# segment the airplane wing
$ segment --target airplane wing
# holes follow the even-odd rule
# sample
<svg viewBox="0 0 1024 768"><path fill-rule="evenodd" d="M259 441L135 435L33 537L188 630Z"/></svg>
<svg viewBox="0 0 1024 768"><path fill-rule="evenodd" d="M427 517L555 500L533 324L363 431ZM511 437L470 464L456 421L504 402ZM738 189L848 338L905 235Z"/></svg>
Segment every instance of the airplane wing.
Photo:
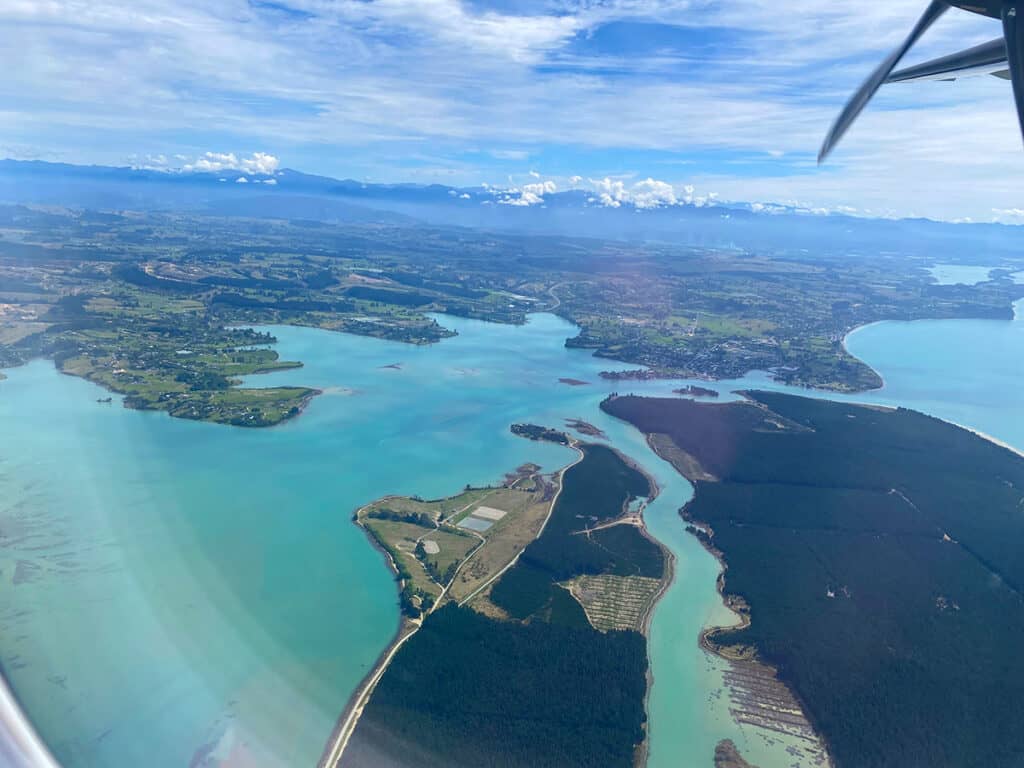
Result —
<svg viewBox="0 0 1024 768"><path fill-rule="evenodd" d="M931 0L905 40L873 71L849 100L827 134L818 155L819 164L823 163L883 83L930 79L951 80L969 74L993 74L1011 81L1019 124L1024 134L1024 0L1001 0L1003 39L991 41L955 54L896 71L895 68L926 31L954 4L952 0ZM990 0L991 5L977 6L956 2L955 6L996 16L996 0Z"/></svg>
<svg viewBox="0 0 1024 768"><path fill-rule="evenodd" d="M962 77L987 74L1010 79L1006 45L1004 38L999 38L960 52L935 59L896 71L887 78L885 82L911 82L923 80L955 80Z"/></svg>

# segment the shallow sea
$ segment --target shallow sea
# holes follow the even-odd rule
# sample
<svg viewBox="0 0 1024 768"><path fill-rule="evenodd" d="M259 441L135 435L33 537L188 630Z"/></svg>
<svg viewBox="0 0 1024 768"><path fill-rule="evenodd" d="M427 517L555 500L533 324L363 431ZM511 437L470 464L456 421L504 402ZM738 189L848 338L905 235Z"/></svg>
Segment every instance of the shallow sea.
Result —
<svg viewBox="0 0 1024 768"><path fill-rule="evenodd" d="M300 384L325 389L299 419L271 429L249 430L188 422L96 402L107 394L92 384L58 374L47 360L8 370L0 390L0 659L14 690L55 753L69 768L92 766L312 766L349 695L390 639L398 623L395 585L381 557L349 521L354 508L385 493L447 495L467 484L494 482L526 460L552 470L572 460L568 449L515 438L507 428L515 420L561 426L564 418L582 418L606 429L614 445L641 463L662 488L646 513L650 531L676 553L676 581L658 606L652 626L651 767L710 766L715 742L729 736L762 768L781 768L795 762L785 743L731 722L719 662L698 649L700 627L729 620L714 587L719 565L686 533L676 511L691 495L690 485L650 452L639 433L599 412L598 403L611 390L666 394L680 382L603 382L598 371L625 367L563 346L575 327L551 315L535 315L521 328L440 316L459 336L426 348L307 329L276 327L282 357L305 361L303 369L250 378L249 385ZM886 388L854 400L911 406L968 425L1024 447L1024 321L926 321L876 324L850 334L848 348L883 373ZM780 387L759 373L740 381L714 384L726 395L738 387ZM566 386L558 378L588 380L588 386Z"/></svg>

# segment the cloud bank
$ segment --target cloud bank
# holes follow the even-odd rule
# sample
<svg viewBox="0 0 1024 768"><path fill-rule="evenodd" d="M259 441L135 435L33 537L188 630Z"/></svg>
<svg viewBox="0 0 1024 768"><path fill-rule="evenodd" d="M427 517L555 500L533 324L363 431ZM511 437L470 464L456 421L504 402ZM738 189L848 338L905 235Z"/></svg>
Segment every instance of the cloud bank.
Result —
<svg viewBox="0 0 1024 768"><path fill-rule="evenodd" d="M498 202L507 205L525 207L543 204L545 194L554 194L557 190L557 185L552 181L547 181L524 184L520 187L514 187L507 190L505 194ZM537 177L536 172L531 172L530 176Z"/></svg>

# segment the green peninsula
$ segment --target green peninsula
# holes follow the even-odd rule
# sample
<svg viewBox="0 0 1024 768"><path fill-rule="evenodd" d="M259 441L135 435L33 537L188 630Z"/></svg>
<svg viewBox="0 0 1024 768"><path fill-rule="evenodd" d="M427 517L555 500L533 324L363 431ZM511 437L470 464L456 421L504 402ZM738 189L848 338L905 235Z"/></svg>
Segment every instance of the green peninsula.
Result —
<svg viewBox="0 0 1024 768"><path fill-rule="evenodd" d="M484 765L500 768L632 768L645 743L647 665L644 619L670 572L664 552L643 532L640 503L654 491L647 478L610 447L582 443L580 460L561 474L561 488L542 529L516 553L512 565L459 601L449 599L430 611L417 603L422 626L404 642L383 671L338 764L347 768L465 768ZM468 489L465 496L439 502L446 510L410 508L400 514L423 514L436 521L439 514L496 516L490 511L504 503L501 495ZM371 509L386 505L398 512L395 500L380 500Z"/></svg>
<svg viewBox="0 0 1024 768"><path fill-rule="evenodd" d="M742 628L712 631L706 641L730 659L752 654L773 666L795 691L839 768L1014 765L1024 756L1024 660L1019 651L1024 628L1024 513L1024 457L965 430L914 411L843 404L764 392L750 392L748 403L702 404L683 399L612 397L601 407L646 432L653 446L695 484L696 496L683 512L692 529L725 563L723 591L730 604L746 615Z"/></svg>
<svg viewBox="0 0 1024 768"><path fill-rule="evenodd" d="M501 487L469 488L452 497L429 501L406 497L387 497L362 508L356 513L355 520L385 553L401 584L400 600L403 615L408 620L419 620L446 599L464 602L489 584L540 532L555 494L557 479L543 476L536 465L524 465L508 475Z"/></svg>

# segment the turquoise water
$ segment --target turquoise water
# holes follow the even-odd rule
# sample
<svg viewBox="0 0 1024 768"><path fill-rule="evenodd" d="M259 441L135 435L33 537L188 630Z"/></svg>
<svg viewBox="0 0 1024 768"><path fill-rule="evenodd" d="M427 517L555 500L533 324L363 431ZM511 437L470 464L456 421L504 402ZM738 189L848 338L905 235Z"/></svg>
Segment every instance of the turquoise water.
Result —
<svg viewBox="0 0 1024 768"><path fill-rule="evenodd" d="M883 375L885 386L871 395L848 398L889 405L905 405L987 433L1020 449L1024 448L1024 300L1015 305L1017 319L1012 322L981 320L955 320L877 323L857 330L847 337L846 346L851 353L869 362Z"/></svg>
<svg viewBox="0 0 1024 768"><path fill-rule="evenodd" d="M684 530L676 511L692 494L688 483L651 453L638 432L601 414L597 404L612 389L664 395L680 382L604 383L596 373L619 366L563 347L574 326L550 315L537 315L520 328L442 317L460 336L423 348L307 329L275 328L285 357L306 361L304 369L253 378L253 384L298 383L326 390L299 419L269 430L246 430L187 422L95 402L107 394L87 382L59 375L46 360L8 371L0 396L0 659L16 693L55 752L68 766L287 766L313 764L348 697L398 625L396 591L383 561L349 520L354 508L387 492L437 496L502 478L503 473L528 460L554 470L573 456L566 448L516 439L507 429L514 420L560 425L563 418L580 417L605 428L614 444L641 463L661 485L661 494L645 511L650 531L676 553L676 580L655 613L649 645L655 683L650 698L652 767L709 766L716 741L730 736L763 768L781 768L794 762L782 743L731 723L719 663L695 644L701 626L730 620L714 589L718 566ZM860 400L913 405L1024 446L1024 403L1018 393L1024 323L940 321L876 324L850 335L848 347L883 372L887 388ZM715 386L726 393L739 386L776 386L760 374ZM557 383L560 376L593 382L579 388Z"/></svg>

